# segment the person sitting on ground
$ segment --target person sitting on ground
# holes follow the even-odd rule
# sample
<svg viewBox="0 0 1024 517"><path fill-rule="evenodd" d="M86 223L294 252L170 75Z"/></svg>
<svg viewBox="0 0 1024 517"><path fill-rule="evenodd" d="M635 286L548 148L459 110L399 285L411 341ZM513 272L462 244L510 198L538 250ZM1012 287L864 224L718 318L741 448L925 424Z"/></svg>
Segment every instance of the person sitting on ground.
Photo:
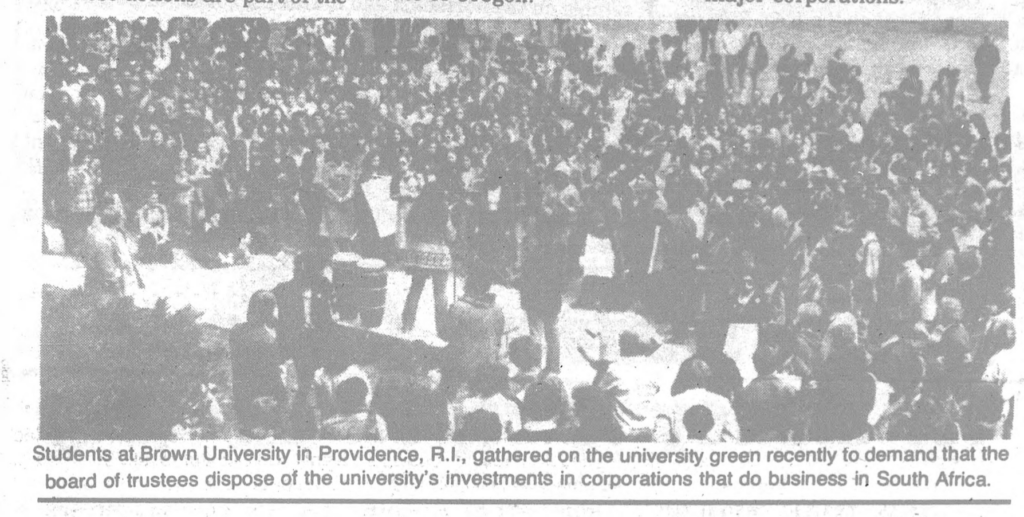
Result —
<svg viewBox="0 0 1024 517"><path fill-rule="evenodd" d="M734 442L740 440L740 431L735 412L729 399L706 388L710 385L712 372L710 367L703 359L682 364L677 379L682 377L689 380L676 384L681 387L687 382L692 383L679 393L673 396L667 407L666 415L669 419L671 434L678 442L689 436L689 430L685 424L685 416L693 407L702 406L711 411L714 425L705 432L702 439L717 442Z"/></svg>
<svg viewBox="0 0 1024 517"><path fill-rule="evenodd" d="M715 439L714 431L716 424L715 419L711 410L705 406L701 405L695 405L687 410L682 418L683 427L685 430L685 438L680 440L705 441L716 442L721 440Z"/></svg>
<svg viewBox="0 0 1024 517"><path fill-rule="evenodd" d="M252 295L249 302L247 321L235 326L229 334L229 342L232 370L232 390L234 407L243 430L257 425L257 412L255 400L265 397L271 397L283 406L286 401L285 387L282 381L282 368L284 358L276 340L275 325L276 300L269 291L260 290Z"/></svg>
<svg viewBox="0 0 1024 517"><path fill-rule="evenodd" d="M541 366L543 351L542 345L529 336L521 336L512 340L508 346L508 359L514 369L510 382L510 391L520 402L524 398L527 387L541 378Z"/></svg>
<svg viewBox="0 0 1024 517"><path fill-rule="evenodd" d="M577 420L577 426L573 431L571 441L580 442L614 442L623 441L624 437L614 415L614 402L608 394L594 386L586 385L578 387L573 391L574 413Z"/></svg>
<svg viewBox="0 0 1024 517"><path fill-rule="evenodd" d="M454 433L453 441L499 441L502 437L503 431L501 421L497 414L484 410L477 410L465 416L462 426Z"/></svg>
<svg viewBox="0 0 1024 517"><path fill-rule="evenodd" d="M781 372L786 361L782 349L785 343L762 343L754 354L753 361L759 376L738 392L735 405L741 434L744 441L787 441L796 421L797 398L801 387L801 378Z"/></svg>
<svg viewBox="0 0 1024 517"><path fill-rule="evenodd" d="M383 418L370 408L369 399L369 389L365 381L358 377L350 377L338 385L334 392L335 406L335 415L322 423L319 433L318 438L325 440L377 440L384 441L388 440L387 427Z"/></svg>
<svg viewBox="0 0 1024 517"><path fill-rule="evenodd" d="M167 264L173 262L173 253L169 237L169 218L167 208L159 200L159 194L152 190L146 204L138 210L138 221L140 233L138 259L142 263L162 263Z"/></svg>
<svg viewBox="0 0 1024 517"><path fill-rule="evenodd" d="M511 441L565 441L568 437L568 429L559 425L559 418L562 413L565 402L558 386L551 383L539 382L530 385L526 391L524 403L524 420L523 429L509 437Z"/></svg>
<svg viewBox="0 0 1024 517"><path fill-rule="evenodd" d="M245 427L240 431L242 436L249 439L258 440L270 440L283 438L283 420L278 400L273 397L259 397L253 401L253 417L249 426Z"/></svg>
<svg viewBox="0 0 1024 517"><path fill-rule="evenodd" d="M506 366L492 363L488 363L480 366L470 378L464 390L449 406L449 411L452 416L451 420L453 424L450 431L461 428L466 415L481 409L495 413L499 416L502 426L502 432L501 439L504 440L521 429L522 425L520 407L507 392L508 388L508 370Z"/></svg>
<svg viewBox="0 0 1024 517"><path fill-rule="evenodd" d="M614 402L614 415L622 433L630 441L647 441L653 437L660 387L656 381L656 372L658 367L650 357L661 346L655 339L641 339L635 332L625 331L619 337L620 358L613 360L606 358L592 358L584 348L579 349L584 358L599 372L593 384L610 396Z"/></svg>
<svg viewBox="0 0 1024 517"><path fill-rule="evenodd" d="M1002 418L1003 402L1002 395L998 385L988 382L978 382L971 385L964 405L960 425L964 440L995 440L1002 439L1000 424Z"/></svg>

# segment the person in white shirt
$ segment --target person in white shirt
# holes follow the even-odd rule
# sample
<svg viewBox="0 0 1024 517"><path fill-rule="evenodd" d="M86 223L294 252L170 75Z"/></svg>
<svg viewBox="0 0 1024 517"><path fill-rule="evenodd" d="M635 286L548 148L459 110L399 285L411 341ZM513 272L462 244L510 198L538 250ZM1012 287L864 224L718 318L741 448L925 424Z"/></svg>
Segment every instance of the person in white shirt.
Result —
<svg viewBox="0 0 1024 517"><path fill-rule="evenodd" d="M642 340L635 333L628 331L622 333L619 338L620 357L614 360L602 357L593 358L582 348L578 349L584 357L599 373L593 384L606 393L614 401L613 415L627 441L645 441L653 437L655 430L655 421L659 408L661 388L656 379L657 365L649 358L661 345L653 339Z"/></svg>
<svg viewBox="0 0 1024 517"><path fill-rule="evenodd" d="M985 334L986 344L993 355L989 358L981 380L995 384L1000 390L1003 401L1003 408L1001 417L997 427L998 431L997 438L1003 434L1002 429L1006 424L1015 396L1019 389L1022 376L1020 354L1019 349L1015 349L1015 327L1013 319L1005 313L993 317Z"/></svg>
<svg viewBox="0 0 1024 517"><path fill-rule="evenodd" d="M730 91L740 84L738 74L740 62L739 55L743 48L745 43L745 37L743 33L739 28L738 22L729 20L726 24L726 31L719 36L720 40L720 47L724 56L726 81L727 86Z"/></svg>
<svg viewBox="0 0 1024 517"><path fill-rule="evenodd" d="M713 442L738 442L740 437L740 430L734 410L730 401L721 395L714 393L702 388L693 388L673 397L670 404L671 410L671 433L675 441L684 441L690 439L700 439ZM708 409L713 420L712 425L698 438L691 438L692 425L687 425L688 416L693 419L691 410L698 407L704 407Z"/></svg>
<svg viewBox="0 0 1024 517"><path fill-rule="evenodd" d="M451 440L457 432L464 426L467 416L479 410L490 412L498 416L502 426L501 440L506 441L510 435L514 434L523 429L519 405L508 394L508 369L505 365L490 363L479 366L463 390L449 406L449 427L447 439Z"/></svg>

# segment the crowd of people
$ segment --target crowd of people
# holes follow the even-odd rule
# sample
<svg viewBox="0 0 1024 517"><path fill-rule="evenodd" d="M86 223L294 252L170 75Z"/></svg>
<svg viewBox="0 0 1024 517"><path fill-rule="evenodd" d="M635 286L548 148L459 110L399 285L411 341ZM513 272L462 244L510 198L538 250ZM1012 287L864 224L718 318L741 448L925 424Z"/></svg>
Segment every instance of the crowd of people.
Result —
<svg viewBox="0 0 1024 517"><path fill-rule="evenodd" d="M1014 265L1008 97L995 132L982 115L968 112L959 68L943 67L929 86L916 65L865 114L862 70L838 47L824 63L790 45L773 57L763 35L731 22L678 21L675 34L652 36L643 50L627 41L617 52L600 43L591 23L535 22L524 36L471 34L465 22L310 20L273 24L261 19L66 19L48 21L44 198L46 217L62 226L69 247L90 265L86 284L123 293L139 277L133 261L173 261L179 248L207 267L230 267L289 243L300 249L292 282L252 295L248 322L232 331L233 394L244 435L343 439L596 440L990 439L1007 435L1019 370L1014 358ZM381 253L381 236L360 185L387 177L395 209L395 258L414 278L402 324L411 329L427 278L434 286L436 328L448 345L442 361L403 358L386 370L350 365L330 342L337 294L324 273L334 252ZM668 393L651 380L651 356L659 342L630 333L609 340L619 354L595 354L589 344L579 349L596 371L593 383L570 391L559 378L562 349L558 326L567 284L584 275L581 308L637 311L697 343ZM756 379L744 385L733 361L722 352L724 329L733 322L760 325ZM492 282L515 286L532 333L504 345L504 321L489 292ZM980 97L986 102L999 51L987 37L975 57ZM582 266L598 241L609 243L613 272L598 279ZM451 304L445 290L456 261L462 263L467 295ZM289 360L297 375L290 392L281 381L280 366ZM686 52L693 37L699 37L699 56ZM763 79L774 62L776 84Z"/></svg>

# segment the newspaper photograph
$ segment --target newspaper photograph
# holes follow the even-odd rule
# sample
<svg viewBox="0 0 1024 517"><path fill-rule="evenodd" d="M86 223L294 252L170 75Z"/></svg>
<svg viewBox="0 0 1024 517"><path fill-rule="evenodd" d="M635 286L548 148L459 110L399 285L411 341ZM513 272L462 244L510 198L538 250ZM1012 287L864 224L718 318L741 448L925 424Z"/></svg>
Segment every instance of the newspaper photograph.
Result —
<svg viewBox="0 0 1024 517"><path fill-rule="evenodd" d="M1020 111L1009 99L1021 85L1021 2L859 1L697 1L575 6L573 1L146 1L110 0L19 5L10 32L10 148L11 306L12 337L2 357L4 404L12 418L2 456L12 468L1 505L9 515L270 514L336 509L378 514L414 510L440 514L532 510L586 514L622 511L736 513L1014 515L1020 510L1021 442L1015 425L1024 361L1016 341L1013 156L1021 154Z"/></svg>

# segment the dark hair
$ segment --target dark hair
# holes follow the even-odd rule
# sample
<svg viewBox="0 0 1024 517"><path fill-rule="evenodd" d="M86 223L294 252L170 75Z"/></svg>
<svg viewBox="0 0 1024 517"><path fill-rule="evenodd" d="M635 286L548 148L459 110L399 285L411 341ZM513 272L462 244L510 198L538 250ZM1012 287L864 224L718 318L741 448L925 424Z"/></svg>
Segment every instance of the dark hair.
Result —
<svg viewBox="0 0 1024 517"><path fill-rule="evenodd" d="M982 382L971 385L964 409L964 416L966 421L971 422L995 423L1001 418L1004 404L1000 389L996 384L988 382Z"/></svg>
<svg viewBox="0 0 1024 517"><path fill-rule="evenodd" d="M247 313L247 322L264 324L269 326L272 325L274 317L274 311L276 307L276 300L274 296L271 292L264 290L258 290L250 298Z"/></svg>
<svg viewBox="0 0 1024 517"><path fill-rule="evenodd" d="M496 441L501 439L502 431L502 425L498 416L493 412L482 410L478 410L466 415L465 419L461 428L454 433L453 439L456 441Z"/></svg>
<svg viewBox="0 0 1024 517"><path fill-rule="evenodd" d="M486 363L479 366L469 380L468 386L470 390L482 396L488 397L499 393L505 390L508 385L508 369L505 365L492 363Z"/></svg>
<svg viewBox="0 0 1024 517"><path fill-rule="evenodd" d="M542 346L529 336L521 336L512 340L508 346L508 355L511 363L521 370L527 370L541 365Z"/></svg>
<svg viewBox="0 0 1024 517"><path fill-rule="evenodd" d="M421 241L432 238L439 233L442 233L448 221L448 210L445 198L445 192L439 180L425 186L423 190L412 206L408 216L408 236L413 241Z"/></svg>
<svg viewBox="0 0 1024 517"><path fill-rule="evenodd" d="M690 408L684 413L683 420L683 424L687 433L687 439L694 440L704 440L715 424L715 419L710 409L703 405L695 405Z"/></svg>
<svg viewBox="0 0 1024 517"><path fill-rule="evenodd" d="M710 365L704 359L694 358L681 364L676 377L671 387L670 395L674 396L689 390L697 388L702 388L707 389L712 373Z"/></svg>
<svg viewBox="0 0 1024 517"><path fill-rule="evenodd" d="M559 415L563 403L561 395L557 386L548 382L538 382L530 385L527 389L524 398L524 419L530 421L545 421L553 419Z"/></svg>
<svg viewBox="0 0 1024 517"><path fill-rule="evenodd" d="M335 405L335 409L338 414L352 414L364 408L366 404L366 399L369 392L369 388L363 379L356 377L351 377L340 383L334 390Z"/></svg>
<svg viewBox="0 0 1024 517"><path fill-rule="evenodd" d="M575 415L580 423L576 436L577 441L611 441L621 438L621 431L614 417L613 402L606 392L597 387L590 385L584 385L573 390L573 396Z"/></svg>

